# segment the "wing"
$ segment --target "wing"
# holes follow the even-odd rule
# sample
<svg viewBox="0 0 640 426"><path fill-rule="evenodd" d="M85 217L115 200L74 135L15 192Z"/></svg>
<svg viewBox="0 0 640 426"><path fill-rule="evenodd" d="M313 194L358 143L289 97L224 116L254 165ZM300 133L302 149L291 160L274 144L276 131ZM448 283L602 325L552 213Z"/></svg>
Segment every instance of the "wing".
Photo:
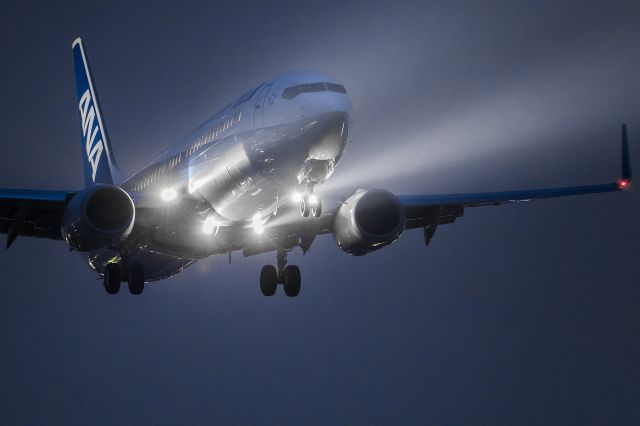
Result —
<svg viewBox="0 0 640 426"><path fill-rule="evenodd" d="M62 238L60 230L63 212L68 201L75 193L64 191L32 190L0 189L0 233L7 234L7 249L18 236L25 236L60 240Z"/></svg>
<svg viewBox="0 0 640 426"><path fill-rule="evenodd" d="M622 169L621 178L616 182L592 185L524 190L496 192L450 194L398 196L400 202L405 206L407 221L406 228L412 228L425 227L425 240L428 245L437 225L451 223L458 217L463 215L464 207L472 207L504 204L508 203L525 202L536 199L551 198L578 195L621 191L629 188L631 181L631 171L628 140L626 126L622 125Z"/></svg>

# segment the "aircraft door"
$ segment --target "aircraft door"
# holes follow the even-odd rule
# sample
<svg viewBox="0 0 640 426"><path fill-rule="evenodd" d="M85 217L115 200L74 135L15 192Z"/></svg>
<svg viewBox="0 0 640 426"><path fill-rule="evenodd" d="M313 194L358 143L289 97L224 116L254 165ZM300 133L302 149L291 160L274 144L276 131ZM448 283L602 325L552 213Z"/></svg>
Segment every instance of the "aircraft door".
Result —
<svg viewBox="0 0 640 426"><path fill-rule="evenodd" d="M262 127L264 124L264 114L265 102L268 95L273 85L274 84L269 83L260 89L256 101L254 111L254 128Z"/></svg>

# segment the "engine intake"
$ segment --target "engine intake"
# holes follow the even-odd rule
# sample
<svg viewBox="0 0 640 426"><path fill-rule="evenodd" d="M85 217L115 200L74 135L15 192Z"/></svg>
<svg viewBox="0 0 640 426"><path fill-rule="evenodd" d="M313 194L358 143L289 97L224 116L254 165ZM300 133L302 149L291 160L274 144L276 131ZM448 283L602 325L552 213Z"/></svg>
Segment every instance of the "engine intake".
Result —
<svg viewBox="0 0 640 426"><path fill-rule="evenodd" d="M333 235L338 245L347 253L358 256L377 250L395 241L403 232L405 224L405 215L403 207L397 198L392 193L382 190L367 190L357 192L347 199L338 210L333 225Z"/></svg>
<svg viewBox="0 0 640 426"><path fill-rule="evenodd" d="M133 227L135 219L135 207L129 195L119 187L111 185L99 185L84 190L76 194L66 207L63 218L62 234L67 243L76 250L86 252L108 247L121 242L128 237Z"/></svg>

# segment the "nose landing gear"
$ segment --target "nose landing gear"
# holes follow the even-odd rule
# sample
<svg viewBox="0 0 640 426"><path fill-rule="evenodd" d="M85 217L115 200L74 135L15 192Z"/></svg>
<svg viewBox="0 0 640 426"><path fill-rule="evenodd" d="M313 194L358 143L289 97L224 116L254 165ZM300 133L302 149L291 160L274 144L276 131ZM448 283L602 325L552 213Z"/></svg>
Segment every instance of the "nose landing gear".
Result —
<svg viewBox="0 0 640 426"><path fill-rule="evenodd" d="M299 267L295 265L287 265L287 251L284 249L278 249L277 258L278 265L277 269L272 265L265 265L262 269L260 277L260 287L261 291L264 296L274 296L278 284L283 284L285 294L289 297L295 297L299 294L301 286L301 275Z"/></svg>
<svg viewBox="0 0 640 426"><path fill-rule="evenodd" d="M309 186L308 192L301 196L300 201L300 212L302 217L309 217L310 215L317 218L321 216L322 212L322 203L321 199L313 194L313 186Z"/></svg>

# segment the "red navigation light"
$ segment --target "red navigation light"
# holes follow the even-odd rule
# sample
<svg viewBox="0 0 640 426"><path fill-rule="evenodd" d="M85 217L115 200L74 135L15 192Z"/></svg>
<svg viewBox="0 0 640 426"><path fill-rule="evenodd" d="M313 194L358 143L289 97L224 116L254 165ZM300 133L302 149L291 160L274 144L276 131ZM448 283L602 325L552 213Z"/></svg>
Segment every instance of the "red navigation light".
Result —
<svg viewBox="0 0 640 426"><path fill-rule="evenodd" d="M627 187L629 183L629 180L624 179L620 179L618 183L620 189L623 189Z"/></svg>

